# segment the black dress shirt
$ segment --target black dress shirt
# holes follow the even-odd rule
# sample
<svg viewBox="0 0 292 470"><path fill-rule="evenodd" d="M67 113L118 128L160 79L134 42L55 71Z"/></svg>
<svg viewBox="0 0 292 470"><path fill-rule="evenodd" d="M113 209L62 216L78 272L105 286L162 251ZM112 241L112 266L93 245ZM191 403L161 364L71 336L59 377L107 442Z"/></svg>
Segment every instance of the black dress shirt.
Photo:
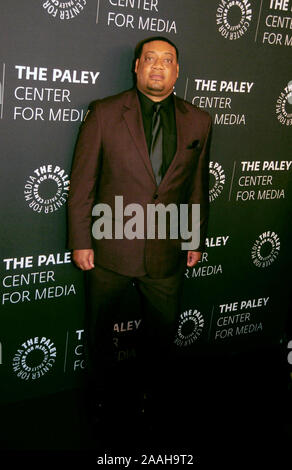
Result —
<svg viewBox="0 0 292 470"><path fill-rule="evenodd" d="M177 135L176 128L175 111L173 93L165 99L159 102L161 104L161 108L160 112L163 130L163 161L161 171L162 178L163 178L176 152L177 146ZM146 95L137 90L141 108L144 129L148 150L150 153L152 117L154 110L153 105L158 102L151 101Z"/></svg>

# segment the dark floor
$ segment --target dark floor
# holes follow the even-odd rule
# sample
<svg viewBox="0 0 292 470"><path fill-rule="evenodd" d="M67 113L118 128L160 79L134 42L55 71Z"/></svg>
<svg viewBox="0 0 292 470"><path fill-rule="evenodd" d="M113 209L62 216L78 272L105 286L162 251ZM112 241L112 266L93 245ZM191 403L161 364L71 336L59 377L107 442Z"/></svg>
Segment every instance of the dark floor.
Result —
<svg viewBox="0 0 292 470"><path fill-rule="evenodd" d="M74 462L85 468L95 468L101 457L132 456L130 467L141 466L141 455L146 454L149 459L152 453L157 460L159 454L166 455L176 461L171 455L193 455L179 458L197 464L210 463L238 468L239 464L263 466L268 463L283 469L290 449L292 435L291 404L292 394L290 372L282 355L278 350L238 354L228 357L181 359L175 370L168 371L171 379L167 392L146 403L145 412L139 418L131 412L131 399L121 397L112 405L110 418L107 423L92 428L82 390L74 390L23 402L1 406L1 462L28 464L40 468L41 463L67 463L69 469ZM118 469L127 467L120 462Z"/></svg>

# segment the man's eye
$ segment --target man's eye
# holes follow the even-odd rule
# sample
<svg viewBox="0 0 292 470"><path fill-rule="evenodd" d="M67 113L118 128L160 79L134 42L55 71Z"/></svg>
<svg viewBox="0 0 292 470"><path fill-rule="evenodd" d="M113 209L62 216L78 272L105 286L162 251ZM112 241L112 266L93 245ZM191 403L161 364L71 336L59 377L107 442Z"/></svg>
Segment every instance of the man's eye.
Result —
<svg viewBox="0 0 292 470"><path fill-rule="evenodd" d="M172 63L172 59L165 59L165 62L168 63Z"/></svg>
<svg viewBox="0 0 292 470"><path fill-rule="evenodd" d="M144 58L146 59L144 60L148 61L152 61L153 59L153 57L148 56Z"/></svg>

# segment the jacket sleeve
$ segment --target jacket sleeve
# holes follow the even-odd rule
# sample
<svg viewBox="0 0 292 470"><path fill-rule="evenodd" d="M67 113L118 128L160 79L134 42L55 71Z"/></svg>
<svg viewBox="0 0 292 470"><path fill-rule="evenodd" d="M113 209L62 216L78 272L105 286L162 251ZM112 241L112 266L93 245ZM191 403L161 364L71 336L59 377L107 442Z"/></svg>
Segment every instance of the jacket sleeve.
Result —
<svg viewBox="0 0 292 470"><path fill-rule="evenodd" d="M207 234L209 211L209 154L212 130L212 123L210 115L208 115L208 119L206 136L202 147L194 177L193 184L189 200L189 218L192 211L191 204L200 204L200 222L199 226L200 234L200 239L198 247L191 251L196 251L203 252L205 248L205 241Z"/></svg>
<svg viewBox="0 0 292 470"><path fill-rule="evenodd" d="M99 108L98 103L96 100L89 108L88 112L81 126L74 154L73 166L71 172L69 196L68 197L68 249L88 249L92 248L91 226L92 224L92 210L95 198L97 180L102 157L102 138L101 121L99 118Z"/></svg>

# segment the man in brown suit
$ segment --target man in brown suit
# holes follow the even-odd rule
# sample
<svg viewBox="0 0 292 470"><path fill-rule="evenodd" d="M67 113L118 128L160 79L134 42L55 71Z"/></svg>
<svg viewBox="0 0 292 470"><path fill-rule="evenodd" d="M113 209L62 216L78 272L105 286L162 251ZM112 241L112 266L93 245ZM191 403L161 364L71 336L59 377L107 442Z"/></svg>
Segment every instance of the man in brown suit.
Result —
<svg viewBox="0 0 292 470"><path fill-rule="evenodd" d="M106 371L110 370L113 320L114 310L120 295L133 281L141 297L144 314L143 320L148 332L147 340L154 352L154 365L172 342L185 263L192 268L200 259L205 240L208 214L208 151L210 140L211 119L208 114L174 95L173 88L179 74L178 53L176 46L170 40L160 37L154 37L144 41L137 46L135 63L136 87L128 91L94 102L82 126L77 144L71 178L71 185L68 204L69 218L69 246L73 251L73 259L77 266L87 273L88 299L88 326L91 366L98 383L104 383ZM123 196L124 207L129 204L138 203L146 210L147 204L200 204L201 228L200 246L186 254L181 249L181 240L136 238L98 239L92 235L92 210L95 204L101 203L108 204L114 213L116 195ZM157 102L160 106L160 111L163 142L161 160L152 160L153 126L154 106Z"/></svg>

